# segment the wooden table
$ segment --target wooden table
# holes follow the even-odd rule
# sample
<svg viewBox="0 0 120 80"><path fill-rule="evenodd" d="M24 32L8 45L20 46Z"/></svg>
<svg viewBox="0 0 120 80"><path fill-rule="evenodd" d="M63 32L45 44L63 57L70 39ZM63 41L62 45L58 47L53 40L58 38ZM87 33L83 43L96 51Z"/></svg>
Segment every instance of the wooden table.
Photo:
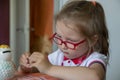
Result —
<svg viewBox="0 0 120 80"><path fill-rule="evenodd" d="M15 76L14 78L8 80L62 80L57 78L44 74L38 73L31 73L33 74L20 75Z"/></svg>

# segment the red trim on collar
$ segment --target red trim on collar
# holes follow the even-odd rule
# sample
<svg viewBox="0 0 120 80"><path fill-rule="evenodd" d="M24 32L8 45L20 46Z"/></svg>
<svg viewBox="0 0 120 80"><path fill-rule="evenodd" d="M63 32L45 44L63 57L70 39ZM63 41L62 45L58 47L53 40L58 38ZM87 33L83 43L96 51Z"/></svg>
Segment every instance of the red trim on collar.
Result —
<svg viewBox="0 0 120 80"><path fill-rule="evenodd" d="M79 65L90 55L93 51L93 49L91 49L90 53L79 58L78 56L78 58L70 59L64 56L63 61L70 60L71 60L75 63L73 64L79 64ZM64 65L62 61L62 67Z"/></svg>
<svg viewBox="0 0 120 80"><path fill-rule="evenodd" d="M70 59L64 56L64 57L63 61L70 60L71 60L75 63L73 64L80 64L85 60L87 56L85 56L87 55L83 56L80 58L78 58Z"/></svg>

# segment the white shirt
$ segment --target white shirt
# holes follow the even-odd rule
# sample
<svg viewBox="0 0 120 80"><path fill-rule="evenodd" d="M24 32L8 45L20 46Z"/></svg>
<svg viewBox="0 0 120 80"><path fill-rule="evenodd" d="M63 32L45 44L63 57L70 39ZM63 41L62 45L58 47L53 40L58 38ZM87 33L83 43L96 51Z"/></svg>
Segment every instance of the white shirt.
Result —
<svg viewBox="0 0 120 80"><path fill-rule="evenodd" d="M83 61L81 64L76 64L71 60L69 59L64 61L64 59L63 61L64 56L63 52L59 49L54 52L50 54L49 54L48 58L51 63L51 64L56 65L62 66L62 63L65 64L63 66L83 66L88 67L93 63L97 63L95 62L102 64L104 68L106 68L108 60L106 56L97 52L94 52L90 55L84 60Z"/></svg>

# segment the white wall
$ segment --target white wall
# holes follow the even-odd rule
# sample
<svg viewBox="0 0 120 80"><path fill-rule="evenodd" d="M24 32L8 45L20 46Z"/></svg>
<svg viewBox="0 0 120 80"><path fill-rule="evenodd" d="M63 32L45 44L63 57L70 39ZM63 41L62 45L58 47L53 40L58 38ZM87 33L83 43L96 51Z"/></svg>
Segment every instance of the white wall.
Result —
<svg viewBox="0 0 120 80"><path fill-rule="evenodd" d="M119 59L120 57L120 46L119 48L120 42L119 44L120 40L120 0L95 0L101 3L103 7L105 12L107 25L109 30L110 42L110 57L109 64L107 70L106 80L120 80L120 69L119 71L120 65ZM68 0L60 0L60 7L62 7L62 5Z"/></svg>

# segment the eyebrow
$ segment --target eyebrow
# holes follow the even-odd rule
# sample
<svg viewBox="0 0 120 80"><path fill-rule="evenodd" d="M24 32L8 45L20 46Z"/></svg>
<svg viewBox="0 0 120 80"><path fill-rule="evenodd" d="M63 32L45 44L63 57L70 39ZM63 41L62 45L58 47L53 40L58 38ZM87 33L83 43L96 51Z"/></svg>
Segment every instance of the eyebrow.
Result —
<svg viewBox="0 0 120 80"><path fill-rule="evenodd" d="M80 40L73 40L69 38L66 38L65 42L66 41L71 42L75 42L75 43L79 41ZM56 34L57 36L62 39L62 36L57 33Z"/></svg>

